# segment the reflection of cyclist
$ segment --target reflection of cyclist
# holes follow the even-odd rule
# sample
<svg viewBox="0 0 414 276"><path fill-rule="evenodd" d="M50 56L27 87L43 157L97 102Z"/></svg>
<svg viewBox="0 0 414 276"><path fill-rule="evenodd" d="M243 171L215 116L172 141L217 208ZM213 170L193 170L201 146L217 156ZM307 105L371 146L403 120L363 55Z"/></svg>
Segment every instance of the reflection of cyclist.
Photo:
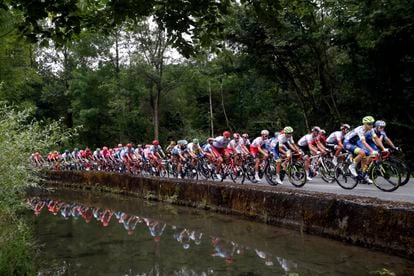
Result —
<svg viewBox="0 0 414 276"><path fill-rule="evenodd" d="M88 207L81 207L81 208L80 212L82 217L86 223L89 223L93 217L93 214L90 208Z"/></svg>
<svg viewBox="0 0 414 276"><path fill-rule="evenodd" d="M166 226L165 222L164 224L163 224L155 220L144 218L144 220L150 232L151 236L155 237L154 238L154 241L159 242L162 235Z"/></svg>
<svg viewBox="0 0 414 276"><path fill-rule="evenodd" d="M62 217L66 220L71 216L71 206L68 204L64 204L62 208L60 209L60 213Z"/></svg>
<svg viewBox="0 0 414 276"><path fill-rule="evenodd" d="M122 222L125 229L128 233L128 235L132 235L138 223L142 222L140 218L137 216L131 215L133 216L126 215L128 214L123 213Z"/></svg>
<svg viewBox="0 0 414 276"><path fill-rule="evenodd" d="M196 245L200 245L201 243L201 239L203 235L204 234L200 232L200 233L195 232L197 231L192 231L190 235L190 239L193 240Z"/></svg>
<svg viewBox="0 0 414 276"><path fill-rule="evenodd" d="M181 244L184 249L186 249L190 248L190 241L191 239L189 231L186 229L184 229L179 233L174 234L174 238Z"/></svg>
<svg viewBox="0 0 414 276"><path fill-rule="evenodd" d="M103 213L100 220L103 226L106 227L108 226L113 214L113 213L110 209L106 209Z"/></svg>
<svg viewBox="0 0 414 276"><path fill-rule="evenodd" d="M34 209L34 213L37 217L40 214L43 208L46 204L44 201L40 201L36 203L33 209Z"/></svg>
<svg viewBox="0 0 414 276"><path fill-rule="evenodd" d="M211 255L214 257L219 257L224 258L226 263L229 264L233 263L233 258L235 251L236 253L237 244L231 241L230 242L226 241L223 240L217 237L211 237L211 241L215 252Z"/></svg>
<svg viewBox="0 0 414 276"><path fill-rule="evenodd" d="M264 260L265 261L265 265L268 266L273 266L274 264L271 258L271 255L268 254L263 251L261 251L257 249L255 249L255 251L258 257Z"/></svg>
<svg viewBox="0 0 414 276"><path fill-rule="evenodd" d="M281 257L276 257L277 260L282 269L287 273L285 274L289 274L289 272L293 269L295 269L299 266L294 262Z"/></svg>

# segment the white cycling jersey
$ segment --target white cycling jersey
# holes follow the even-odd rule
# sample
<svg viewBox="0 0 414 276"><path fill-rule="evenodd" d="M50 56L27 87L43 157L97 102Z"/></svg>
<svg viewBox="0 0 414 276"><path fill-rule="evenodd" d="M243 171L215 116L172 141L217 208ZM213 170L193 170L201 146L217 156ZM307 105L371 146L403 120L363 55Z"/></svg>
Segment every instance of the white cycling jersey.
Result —
<svg viewBox="0 0 414 276"><path fill-rule="evenodd" d="M228 144L230 141L229 139L222 136L219 136L215 138L213 144L214 147L219 149L226 148Z"/></svg>
<svg viewBox="0 0 414 276"><path fill-rule="evenodd" d="M362 125L355 128L351 131L345 135L344 142L344 143L351 142L349 143L354 143L358 141L359 140L363 140L367 139L364 137L369 136L376 137L376 135L374 129L369 130L365 130L364 125Z"/></svg>
<svg viewBox="0 0 414 276"><path fill-rule="evenodd" d="M316 141L318 137L319 136L313 136L312 133L304 135L298 142L298 145L304 147L302 146L306 146L310 144L314 144Z"/></svg>
<svg viewBox="0 0 414 276"><path fill-rule="evenodd" d="M279 146L283 145L287 143L292 144L294 144L293 136L287 137L287 135L283 133L282 133L278 135L277 139L279 143Z"/></svg>
<svg viewBox="0 0 414 276"><path fill-rule="evenodd" d="M256 138L252 141L251 146L258 148L262 147L265 143L266 143L267 139L265 140L261 137L263 136L260 136Z"/></svg>
<svg viewBox="0 0 414 276"><path fill-rule="evenodd" d="M332 133L328 136L328 137L326 141L327 143L332 144L337 144L338 142L338 140L342 142L342 141L344 137L343 132L341 131L336 131Z"/></svg>

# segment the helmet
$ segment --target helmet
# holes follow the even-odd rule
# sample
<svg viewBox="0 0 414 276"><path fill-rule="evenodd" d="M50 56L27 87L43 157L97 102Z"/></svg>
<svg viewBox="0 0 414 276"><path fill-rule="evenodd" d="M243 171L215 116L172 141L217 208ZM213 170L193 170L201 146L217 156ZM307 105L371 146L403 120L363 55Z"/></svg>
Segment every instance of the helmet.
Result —
<svg viewBox="0 0 414 276"><path fill-rule="evenodd" d="M345 129L349 130L350 129L350 125L348 124L342 124L340 128L341 130L345 130Z"/></svg>
<svg viewBox="0 0 414 276"><path fill-rule="evenodd" d="M229 131L225 131L224 130L223 135L225 138L230 138L231 134Z"/></svg>
<svg viewBox="0 0 414 276"><path fill-rule="evenodd" d="M209 137L208 139L207 137L207 142L210 143L212 143L214 140L214 138Z"/></svg>
<svg viewBox="0 0 414 276"><path fill-rule="evenodd" d="M79 151L79 149L78 148L74 148L74 151Z"/></svg>
<svg viewBox="0 0 414 276"><path fill-rule="evenodd" d="M243 133L245 134L242 134L242 137L247 139L248 137L249 139L249 135L247 133Z"/></svg>
<svg viewBox="0 0 414 276"><path fill-rule="evenodd" d="M180 145L187 145L188 143L188 141L186 140L181 140L177 141L177 144Z"/></svg>
<svg viewBox="0 0 414 276"><path fill-rule="evenodd" d="M268 136L269 135L269 131L267 130L262 130L261 133L261 135L267 135Z"/></svg>
<svg viewBox="0 0 414 276"><path fill-rule="evenodd" d="M70 152L68 148L67 150L66 148L65 153L69 153Z"/></svg>
<svg viewBox="0 0 414 276"><path fill-rule="evenodd" d="M363 124L373 124L375 120L372 116L367 116L363 118L362 121Z"/></svg>
<svg viewBox="0 0 414 276"><path fill-rule="evenodd" d="M132 146L131 142L130 144L129 142L126 146L129 148L133 147Z"/></svg>
<svg viewBox="0 0 414 276"><path fill-rule="evenodd" d="M192 142L194 143L192 144L199 144L199 140L196 138L194 138Z"/></svg>
<svg viewBox="0 0 414 276"><path fill-rule="evenodd" d="M323 129L321 129L320 132L320 134L325 135L326 133L327 132Z"/></svg>
<svg viewBox="0 0 414 276"><path fill-rule="evenodd" d="M310 130L313 132L320 132L321 131L320 127L316 126L315 126Z"/></svg>
<svg viewBox="0 0 414 276"><path fill-rule="evenodd" d="M120 143L119 145L118 143L118 147L122 147L124 146Z"/></svg>
<svg viewBox="0 0 414 276"><path fill-rule="evenodd" d="M375 123L375 127L385 127L386 125L385 121L379 120L378 119Z"/></svg>
<svg viewBox="0 0 414 276"><path fill-rule="evenodd" d="M240 138L240 134L238 133L234 133L233 136L235 139L239 139Z"/></svg>
<svg viewBox="0 0 414 276"><path fill-rule="evenodd" d="M159 145L159 141L157 140L153 140L152 143L154 145Z"/></svg>
<svg viewBox="0 0 414 276"><path fill-rule="evenodd" d="M100 151L100 148L97 148L96 151Z"/></svg>
<svg viewBox="0 0 414 276"><path fill-rule="evenodd" d="M288 126L286 126L283 130L285 134L292 134L293 132L294 131L292 127Z"/></svg>
<svg viewBox="0 0 414 276"><path fill-rule="evenodd" d="M103 149L104 150L108 150L108 147L104 146Z"/></svg>

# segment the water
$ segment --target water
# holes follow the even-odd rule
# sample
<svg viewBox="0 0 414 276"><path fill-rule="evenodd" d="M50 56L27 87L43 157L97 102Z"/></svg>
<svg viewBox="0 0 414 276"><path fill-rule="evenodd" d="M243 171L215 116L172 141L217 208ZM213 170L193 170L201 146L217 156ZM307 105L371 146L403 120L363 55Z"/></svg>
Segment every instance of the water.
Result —
<svg viewBox="0 0 414 276"><path fill-rule="evenodd" d="M28 197L27 202L33 211L31 217L34 221L36 238L40 247L40 268L39 275L293 275L395 275L414 275L414 262L400 258L293 231L199 210L152 202L132 198L66 191L61 190L46 196Z"/></svg>

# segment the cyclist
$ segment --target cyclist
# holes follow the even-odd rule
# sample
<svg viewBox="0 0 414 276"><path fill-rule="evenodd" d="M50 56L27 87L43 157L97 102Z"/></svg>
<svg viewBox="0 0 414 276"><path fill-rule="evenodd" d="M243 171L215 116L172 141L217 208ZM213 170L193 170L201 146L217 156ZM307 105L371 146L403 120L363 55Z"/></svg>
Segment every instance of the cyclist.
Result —
<svg viewBox="0 0 414 276"><path fill-rule="evenodd" d="M356 166L361 162L361 167L364 174L364 178L367 183L372 184L372 180L365 174L367 167L367 161L365 157L368 155L376 155L378 152L369 145L366 138L367 136L373 139L377 145L381 144L381 149L385 150L381 142L375 133L373 127L375 120L372 116L365 116L362 120L363 125L357 127L345 135L344 142L344 146L346 150L352 154L356 155L352 163L349 167L349 169L352 175L357 176Z"/></svg>
<svg viewBox="0 0 414 276"><path fill-rule="evenodd" d="M276 162L276 181L278 184L282 184L282 182L280 178L280 168L281 162L279 154L279 146L278 137L280 133L279 132L275 132L273 137L270 140L269 138L267 142L265 145L267 151L271 153L272 153L273 157Z"/></svg>
<svg viewBox="0 0 414 276"><path fill-rule="evenodd" d="M311 129L311 133L304 135L298 142L299 148L304 152L305 156L305 169L307 176L307 180L312 180L309 170L311 160L310 157L311 156L319 154L321 152L326 154L326 150L319 140L319 137L321 129L317 126L315 126Z"/></svg>
<svg viewBox="0 0 414 276"><path fill-rule="evenodd" d="M172 149L176 146L176 142L172 140L171 140L169 145L167 146L166 151L167 155L170 156L171 154Z"/></svg>
<svg viewBox="0 0 414 276"><path fill-rule="evenodd" d="M243 144L247 147L251 146L250 145L249 135L247 133L243 133L245 134L242 134L243 142Z"/></svg>
<svg viewBox="0 0 414 276"><path fill-rule="evenodd" d="M261 160L261 154L264 158L268 158L268 153L265 148L265 145L268 139L269 134L269 130L262 130L261 132L261 136L258 137L253 140L250 146L250 151L253 156L255 159L255 179L258 181L262 180L261 179L259 175L259 168Z"/></svg>
<svg viewBox="0 0 414 276"><path fill-rule="evenodd" d="M332 160L335 165L337 165L337 158L341 152L344 147L343 144L344 136L348 133L350 129L350 125L348 124L342 124L339 131L332 132L328 137L326 141L327 143L327 147L333 150L335 150L335 154L333 160Z"/></svg>
<svg viewBox="0 0 414 276"><path fill-rule="evenodd" d="M203 150L199 144L199 140L196 138L192 140L192 142L187 145L187 149L189 154L193 160L196 160L199 155L202 154Z"/></svg>
<svg viewBox="0 0 414 276"><path fill-rule="evenodd" d="M203 150L199 144L199 141L196 137L192 142L187 145L187 149L188 153L191 158L192 164L195 168L197 164L198 157L203 155Z"/></svg>
<svg viewBox="0 0 414 276"><path fill-rule="evenodd" d="M387 136L385 132L386 122L381 120L377 120L374 125L375 127L374 131L381 141L383 144L384 142L388 145L393 149L396 150L398 150L398 146L397 148L388 136Z"/></svg>
<svg viewBox="0 0 414 276"><path fill-rule="evenodd" d="M230 141L230 139L231 133L228 131L224 131L222 136L217 136L219 137L214 138L211 148L212 151L216 160L217 165L216 168L216 175L219 180L221 179L220 172L222 165L224 156L228 156L228 151L227 153L226 149Z"/></svg>
<svg viewBox="0 0 414 276"><path fill-rule="evenodd" d="M182 172L182 162L185 162L186 158L187 148L188 142L185 140L181 140L177 141L177 144L173 149L171 153L172 154L171 158L171 162L177 166L178 178L181 178Z"/></svg>
<svg viewBox="0 0 414 276"><path fill-rule="evenodd" d="M158 140L153 140L152 144L149 148L149 154L148 156L150 160L151 165L156 166L160 172L162 169L162 163L161 161L164 157L165 159L165 154L162 149L160 145Z"/></svg>
<svg viewBox="0 0 414 276"><path fill-rule="evenodd" d="M207 143L202 146L203 153L212 163L214 160L214 155L212 149L212 144L214 140L214 138L209 137L211 138L207 138Z"/></svg>
<svg viewBox="0 0 414 276"><path fill-rule="evenodd" d="M279 153L280 153L290 159L292 152L293 151L297 153L301 153L299 148L295 143L293 139L293 128L289 126L286 126L280 133L278 136L279 149Z"/></svg>

